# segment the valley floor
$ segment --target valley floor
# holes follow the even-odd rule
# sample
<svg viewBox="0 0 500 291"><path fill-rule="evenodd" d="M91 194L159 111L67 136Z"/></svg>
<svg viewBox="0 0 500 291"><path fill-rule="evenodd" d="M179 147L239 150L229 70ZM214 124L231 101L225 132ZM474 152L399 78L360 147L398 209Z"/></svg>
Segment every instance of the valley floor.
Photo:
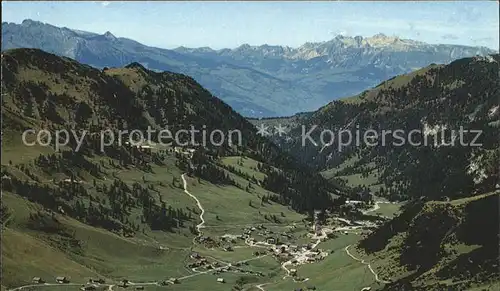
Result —
<svg viewBox="0 0 500 291"><path fill-rule="evenodd" d="M2 278L3 290L69 290L79 290L86 287L95 290L122 290L129 289L194 291L199 290L245 290L249 291L324 290L352 291L381 289L395 279L379 272L386 262L359 251L356 247L359 241L379 225L369 221L357 221L335 216L329 217L323 225L308 222L305 217L280 204L274 203L262 203L260 197L268 192L256 184L249 192L233 186L219 186L189 176L175 167L154 167L149 175L134 169L118 169L114 167L106 167L107 174L129 183L136 182L155 186L160 196L173 205L187 209L193 214L192 229L189 233L185 228L179 228L170 233L166 232L143 230L133 237L126 237L84 224L65 215L55 214L60 222L72 229L74 238L84 243L82 255L73 251L64 238L53 239L49 236L26 228L30 215L40 209L39 205L11 192L2 192L2 201L12 210L9 217L3 220L2 261ZM400 205L378 201L372 207L363 211L364 215L378 215L384 220L398 212ZM243 168L253 172L255 163L247 157ZM71 282L59 284L53 281L56 276L67 276ZM48 283L34 284L29 281L34 275L43 278ZM105 278L106 284L88 284L90 278ZM231 173L235 180L242 184L247 181ZM104 178L101 183L112 183ZM271 221L268 217L275 217L276 221ZM124 286L122 280L128 280Z"/></svg>
<svg viewBox="0 0 500 291"><path fill-rule="evenodd" d="M213 220L215 210L207 207L221 207L210 202L210 191L205 192L204 186L181 173L184 194L194 201L199 211L199 222L196 226L198 234L193 240L192 247L185 243L183 248L173 245L162 245L157 251L162 262L145 262L140 266L131 267L127 285L137 287L141 286L148 290L165 290L161 283L169 284L168 290L207 290L208 286L213 290L224 290L230 286L240 284L243 290L286 290L301 286L305 288L314 286L320 290L359 290L364 287L377 285L376 281L365 266L349 256L346 247L358 241L363 228L356 226L338 226L334 228L324 227L318 235L309 230L312 226L302 220L301 216L284 208L287 220L280 223L252 223L242 215L239 221L232 220L227 224ZM85 282L84 278L99 276L90 269L78 266L86 271L71 273L71 283L61 284L56 283L28 284L8 290L77 290L85 286L92 286ZM231 251L224 251L219 247L209 246L201 238L221 237L240 238L237 242L233 243ZM117 237L112 240L122 240L129 248L138 247L143 253L159 247L148 239L141 242L131 239L127 240ZM284 243L266 242L262 232L257 234L256 227L275 234L288 233L293 235L293 239L289 239ZM18 235L27 242L31 239L35 245L38 240L13 229L6 228L7 241ZM195 252L209 263L196 267L189 267L187 262L191 261L195 263L200 260L188 259L191 252ZM94 285L97 289L108 290L121 290L120 281L111 283ZM282 246L295 247L295 251L287 251L288 258L279 263ZM46 275L68 274L68 269L48 269ZM14 194L6 194L7 201L19 203L21 198ZM312 262L307 262L310 257L322 258ZM166 278L175 278L175 284L171 283ZM250 233L241 241L242 233ZM335 270L324 275L324 270ZM219 194L224 194L223 188L211 191L221 190ZM217 282L218 278L223 279L224 283ZM97 232L96 228L85 231ZM26 207L37 207L28 203ZM206 267L215 263L217 267ZM346 224L341 218L339 223ZM176 265L177 271L171 272ZM232 217L234 213L225 213ZM54 252L53 256L62 256ZM46 252L46 247L40 246ZM67 266L68 262L60 265ZM378 205L371 210L376 210Z"/></svg>

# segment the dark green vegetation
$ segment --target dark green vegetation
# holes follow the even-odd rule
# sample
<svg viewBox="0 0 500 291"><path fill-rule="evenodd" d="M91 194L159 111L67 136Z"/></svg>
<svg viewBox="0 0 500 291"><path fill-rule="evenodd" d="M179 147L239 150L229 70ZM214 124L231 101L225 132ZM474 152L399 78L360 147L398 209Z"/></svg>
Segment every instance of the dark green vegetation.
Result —
<svg viewBox="0 0 500 291"><path fill-rule="evenodd" d="M480 290L494 290L493 285L497 284L500 277L498 273L499 252L498 245L499 225L498 214L500 193L497 192L444 202L414 202L406 205L402 213L394 219L376 230L369 236L358 244L358 251L362 253L373 262L382 278L390 278L393 283L386 285L383 290L466 290L477 287Z"/></svg>
<svg viewBox="0 0 500 291"><path fill-rule="evenodd" d="M211 145L209 141L205 148L200 147L192 159L194 175L224 184L233 184L226 179L223 171L212 164L211 160L223 156L243 154L262 162L262 171L268 175L262 184L271 191L280 185L281 201L297 209L307 210L329 207L329 191L334 190L321 177L301 167L289 156L280 152L279 148L255 134L255 130L251 124L187 76L170 73L157 73L147 70L135 63L122 69L107 69L102 71L38 50L20 50L9 51L3 55L4 93L2 110L4 114L4 133L21 143L21 128L44 128L54 131L59 128L66 129L72 128L89 130L82 151L49 157L38 157L35 164L52 173L67 171L64 166L83 168L91 176L99 178L99 165L86 160L86 156L100 155L100 131L105 130L142 130L145 134L148 126L157 129L169 127L172 132L181 129L190 129L192 125L199 130L205 127L208 133L218 129L226 133L236 129L241 130L241 146L225 144L221 146ZM117 137L114 145L105 148L105 156L116 159L119 166L136 166L145 171L149 170L151 162L162 166L161 153L151 153L117 144ZM180 158L178 164L181 169L191 168L185 158ZM203 141L201 135L195 135L196 141L200 145ZM184 136L184 141L188 141L191 136ZM153 143L158 138L152 135ZM75 148L75 139L70 145ZM123 140L129 140L127 134Z"/></svg>
<svg viewBox="0 0 500 291"><path fill-rule="evenodd" d="M327 178L344 180L345 184L356 188L356 194L350 198L363 200L368 192L391 200L408 200L400 214L374 231L352 249L352 253L370 263L380 279L392 282L376 289L386 290L495 290L499 287L498 262L500 258L498 246L499 230L499 173L500 157L499 124L500 85L499 80L499 54L486 57L476 57L457 60L448 65L433 65L417 71L390 79L361 94L331 103L311 114L268 120L251 120L256 124L288 124L287 140L274 135L273 140L292 153L303 162L313 166ZM407 133L416 128L426 134L413 136L413 142L423 142L426 137L429 141L428 146L392 146L394 139L391 133L386 138L386 146L378 145L345 146L339 152L337 139L330 147L313 146L308 140L306 148L301 146L301 124L310 129L314 124L319 126L311 136L318 142L321 130L328 129L338 133L342 129L350 130L354 135L358 128L362 139L365 131L373 129L381 136L382 130L402 130ZM474 147L460 145L458 135L453 146L451 130L459 130L461 126L467 130L480 130L483 134L474 142L481 145ZM463 138L469 144L476 134Z"/></svg>
<svg viewBox="0 0 500 291"><path fill-rule="evenodd" d="M352 144L339 150L337 137L332 145L322 148L321 144L315 146L307 139L305 148L301 144L301 129L296 127L286 136L294 138L290 142L277 141L303 162L314 166L328 178L333 177L345 179L347 185L358 187L360 193L368 191L393 200L401 200L424 197L434 199L460 198L491 191L495 188L499 178L498 165L500 160L498 128L500 88L498 73L500 56L477 57L458 60L448 65L433 65L406 75L395 77L357 96L328 104L302 121L308 131L314 125L319 126L310 136L319 143L321 130L327 129L337 133L343 129L352 132ZM373 146L364 143L364 133L373 129L379 137ZM463 141L469 145L474 141L475 146L460 145L459 131L461 127L465 130L482 132L476 140L476 133L470 132L464 135ZM392 133L400 129L406 143L402 144ZM415 146L409 143L408 135L413 129L423 132L411 135L412 142L423 145ZM361 138L360 146L356 145L356 130ZM384 138L383 130L391 130ZM454 129L456 137L452 139Z"/></svg>
<svg viewBox="0 0 500 291"><path fill-rule="evenodd" d="M55 54L72 58L82 63L101 68L106 67L121 67L133 62L137 62L152 70L170 71L189 75L244 116L277 116L290 115L302 111L315 110L331 100L356 94L388 78L426 66L431 63L447 63L457 58L492 53L491 49L452 45L434 45L391 37L380 34L369 38L339 36L329 41L317 43L307 43L297 48L264 45L254 47L246 44L234 49L213 50L209 48L194 49L181 47L172 50L149 47L129 39L116 37L108 32L103 35L58 27L26 19L22 24L2 23L2 50L17 48L38 48Z"/></svg>
<svg viewBox="0 0 500 291"><path fill-rule="evenodd" d="M188 173L188 187L198 192L208 206L205 219L209 225L265 223L282 223L303 219L297 212L307 213L315 209L334 209L330 191L339 190L320 176L301 166L269 141L256 135L254 126L187 76L170 73L154 73L135 63L126 67L100 70L35 49L16 49L2 53L2 201L3 252L2 285L12 287L29 283L34 275L52 281L56 275L68 276L79 282L99 276L113 280L128 278L138 281L154 281L191 274L185 267L185 258L189 255L200 213L192 199L183 192L182 173ZM205 125L207 131L240 129L242 133L242 146L192 146L196 151L192 156L186 148L154 144L148 149L115 143L100 151L100 130L138 129L146 132L147 127L162 128L168 126L172 131ZM54 149L54 136L47 146L27 146L21 142L21 133L26 129L46 129L53 133L58 129L89 130L79 151L74 151L77 144L74 138L57 153ZM236 155L245 157L254 167L253 172L228 166L223 158ZM32 141L34 136L30 133L27 140ZM244 258L253 257L250 251ZM217 283L209 276L211 284ZM122 139L128 140L128 133Z"/></svg>

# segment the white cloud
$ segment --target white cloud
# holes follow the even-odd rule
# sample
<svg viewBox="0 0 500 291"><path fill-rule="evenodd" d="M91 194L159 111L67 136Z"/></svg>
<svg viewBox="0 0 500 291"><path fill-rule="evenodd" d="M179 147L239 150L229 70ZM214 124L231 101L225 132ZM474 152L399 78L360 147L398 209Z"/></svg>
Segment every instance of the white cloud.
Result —
<svg viewBox="0 0 500 291"><path fill-rule="evenodd" d="M109 1L103 1L102 3L101 1L101 5L104 7L106 7L111 4L110 3Z"/></svg>

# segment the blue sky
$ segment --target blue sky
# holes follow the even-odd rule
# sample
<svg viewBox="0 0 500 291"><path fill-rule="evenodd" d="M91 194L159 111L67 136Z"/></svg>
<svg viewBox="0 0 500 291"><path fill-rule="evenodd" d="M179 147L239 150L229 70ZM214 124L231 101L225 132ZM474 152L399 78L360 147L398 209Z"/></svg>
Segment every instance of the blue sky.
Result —
<svg viewBox="0 0 500 291"><path fill-rule="evenodd" d="M110 31L116 36L130 38L152 46L171 48L181 46L194 47L209 46L213 48L236 47L245 43L256 45L264 44L298 46L306 42L326 41L340 34L370 36L379 33L415 39L431 43L442 43L487 46L498 50L499 5L497 1L477 1L457 2L453 1L433 2L179 2L101 2L97 1L79 2L2 2L2 21L19 23L28 18L60 26L100 33Z"/></svg>

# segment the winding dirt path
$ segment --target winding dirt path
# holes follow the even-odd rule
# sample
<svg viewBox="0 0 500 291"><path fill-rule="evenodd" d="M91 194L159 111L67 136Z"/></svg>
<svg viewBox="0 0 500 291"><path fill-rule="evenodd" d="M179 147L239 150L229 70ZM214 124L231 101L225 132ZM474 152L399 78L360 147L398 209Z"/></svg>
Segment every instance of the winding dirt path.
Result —
<svg viewBox="0 0 500 291"><path fill-rule="evenodd" d="M187 181L185 178L185 174L182 174L181 176L183 183L184 193L185 193L195 200L196 203L201 212L199 216L201 221L196 227L196 228L198 232L198 236L199 238L202 234L201 230L200 229L204 228L205 221L203 216L205 212L205 211L203 207L197 197L189 192L187 189Z"/></svg>
<svg viewBox="0 0 500 291"><path fill-rule="evenodd" d="M271 284L272 283L263 283L265 284L260 284L255 286L256 288L262 291L266 291L263 287L263 286Z"/></svg>
<svg viewBox="0 0 500 291"><path fill-rule="evenodd" d="M364 214L368 214L369 213L377 210L380 209L379 203L381 202L376 201L373 206L373 207L370 208L361 212Z"/></svg>
<svg viewBox="0 0 500 291"><path fill-rule="evenodd" d="M352 245L348 245L345 249L346 253L353 259L365 265L367 265L371 273L373 274L376 281L382 283L387 284L392 282L388 281L379 278L378 274L372 269L371 265L364 260L356 257L349 252L349 247L353 246Z"/></svg>

